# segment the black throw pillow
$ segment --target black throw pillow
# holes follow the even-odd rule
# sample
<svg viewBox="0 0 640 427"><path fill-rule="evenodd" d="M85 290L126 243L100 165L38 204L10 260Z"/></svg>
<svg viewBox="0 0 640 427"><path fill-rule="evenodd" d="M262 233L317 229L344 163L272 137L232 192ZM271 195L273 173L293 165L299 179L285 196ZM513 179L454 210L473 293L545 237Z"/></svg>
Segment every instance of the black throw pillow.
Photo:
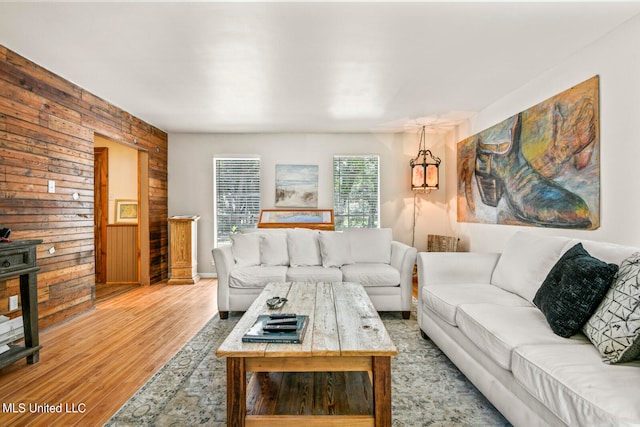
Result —
<svg viewBox="0 0 640 427"><path fill-rule="evenodd" d="M614 264L608 264L591 256L583 247L581 243L578 243L564 254L550 271L533 299L534 304L541 310L554 333L563 337L569 337L580 331L596 309L608 290L618 270L618 266Z"/></svg>

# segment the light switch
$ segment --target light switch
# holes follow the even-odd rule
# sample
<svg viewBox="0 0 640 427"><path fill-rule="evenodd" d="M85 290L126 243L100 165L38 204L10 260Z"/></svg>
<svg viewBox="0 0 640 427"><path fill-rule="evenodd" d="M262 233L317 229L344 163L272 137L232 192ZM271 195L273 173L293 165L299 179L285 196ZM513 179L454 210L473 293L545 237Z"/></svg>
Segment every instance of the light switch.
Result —
<svg viewBox="0 0 640 427"><path fill-rule="evenodd" d="M14 295L9 297L9 311L14 311L18 309L18 296L16 295Z"/></svg>
<svg viewBox="0 0 640 427"><path fill-rule="evenodd" d="M55 193L55 181L53 180L48 180L48 193Z"/></svg>

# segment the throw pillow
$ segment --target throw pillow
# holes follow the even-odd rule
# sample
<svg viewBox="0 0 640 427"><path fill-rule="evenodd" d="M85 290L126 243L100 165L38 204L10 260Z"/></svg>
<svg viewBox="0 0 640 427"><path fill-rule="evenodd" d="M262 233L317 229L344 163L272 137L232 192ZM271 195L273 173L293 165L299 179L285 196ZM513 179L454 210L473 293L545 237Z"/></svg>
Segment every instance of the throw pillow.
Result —
<svg viewBox="0 0 640 427"><path fill-rule="evenodd" d="M507 241L492 275L491 283L505 290L520 296L531 302L546 277L563 252L569 239L565 238L538 235L530 232L518 231Z"/></svg>
<svg viewBox="0 0 640 427"><path fill-rule="evenodd" d="M263 266L285 266L289 265L289 256L287 246L287 238L286 233L269 233L265 234L261 234L259 239L260 249L260 264Z"/></svg>
<svg viewBox="0 0 640 427"><path fill-rule="evenodd" d="M348 237L350 244L354 262L382 263L389 264L391 259L392 235L392 230L389 228L348 228L344 230L344 234Z"/></svg>
<svg viewBox="0 0 640 427"><path fill-rule="evenodd" d="M537 292L533 300L534 304L541 310L554 333L563 337L569 337L580 331L601 302L609 288L619 267L614 264L608 264L591 256L583 247L580 242L566 252L553 267Z"/></svg>
<svg viewBox="0 0 640 427"><path fill-rule="evenodd" d="M354 263L351 253L351 247L348 239L346 235L340 232L328 231L322 231L319 236L320 250L322 258L322 264L324 268L335 267L341 267L344 265Z"/></svg>
<svg viewBox="0 0 640 427"><path fill-rule="evenodd" d="M596 310L583 329L584 333L600 352L605 362L611 364L631 361L640 354L640 251L632 255L622 262L613 284Z"/></svg>
<svg viewBox="0 0 640 427"><path fill-rule="evenodd" d="M232 242L232 252L236 266L241 267L252 266L256 266L260 265L259 234L255 233L244 234L240 233L234 233L229 236Z"/></svg>
<svg viewBox="0 0 640 427"><path fill-rule="evenodd" d="M287 230L287 244L289 256L289 262L292 267L311 266L318 266L322 264L318 239L319 232L313 230L300 228Z"/></svg>

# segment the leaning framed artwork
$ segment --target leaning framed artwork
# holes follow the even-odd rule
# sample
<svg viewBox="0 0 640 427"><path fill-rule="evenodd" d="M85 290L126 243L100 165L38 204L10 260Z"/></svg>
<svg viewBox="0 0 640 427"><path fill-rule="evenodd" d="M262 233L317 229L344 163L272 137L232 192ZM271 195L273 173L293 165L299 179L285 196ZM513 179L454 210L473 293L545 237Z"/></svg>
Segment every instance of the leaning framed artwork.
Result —
<svg viewBox="0 0 640 427"><path fill-rule="evenodd" d="M459 222L489 223L576 229L597 229L600 223L600 185L599 78L596 76L457 143L457 213Z"/></svg>
<svg viewBox="0 0 640 427"><path fill-rule="evenodd" d="M119 199L115 201L116 218L114 222L123 224L130 223L138 223L138 200L127 200Z"/></svg>
<svg viewBox="0 0 640 427"><path fill-rule="evenodd" d="M307 228L323 230L335 230L334 215L333 209L306 209L276 210L266 209L261 211L257 228Z"/></svg>

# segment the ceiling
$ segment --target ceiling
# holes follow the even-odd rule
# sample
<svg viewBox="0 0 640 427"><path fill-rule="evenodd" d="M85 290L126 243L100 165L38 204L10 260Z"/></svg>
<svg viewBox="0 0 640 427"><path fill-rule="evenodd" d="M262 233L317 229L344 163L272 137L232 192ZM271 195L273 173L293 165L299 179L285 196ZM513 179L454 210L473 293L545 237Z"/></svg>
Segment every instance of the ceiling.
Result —
<svg viewBox="0 0 640 427"><path fill-rule="evenodd" d="M121 2L25 3L0 3L0 43L166 132L367 132L404 130L408 124L447 124L465 119L530 81L640 12L640 2L476 2L442 1L327 3L293 2L201 2L189 3L155 2Z"/></svg>

